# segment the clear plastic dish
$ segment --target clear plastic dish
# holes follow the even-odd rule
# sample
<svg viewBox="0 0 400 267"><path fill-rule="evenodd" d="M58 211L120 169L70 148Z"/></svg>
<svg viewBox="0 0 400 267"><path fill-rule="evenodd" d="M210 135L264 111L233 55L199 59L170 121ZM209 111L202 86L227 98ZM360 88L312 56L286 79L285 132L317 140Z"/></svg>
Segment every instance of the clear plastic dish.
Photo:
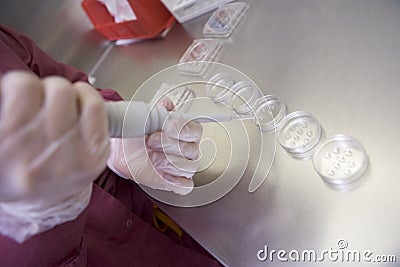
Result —
<svg viewBox="0 0 400 267"><path fill-rule="evenodd" d="M278 136L278 140L279 144L283 147L288 154L296 158L305 159L309 159L312 155L312 149L317 145L320 140L322 134L322 130L321 126L318 121L311 113L303 111L297 111L287 115L282 123Z"/></svg>
<svg viewBox="0 0 400 267"><path fill-rule="evenodd" d="M239 24L240 22L249 10L249 6L247 3L239 2L224 5L214 12L210 18L206 23L203 29L203 35L206 37L213 37L226 38L230 37Z"/></svg>
<svg viewBox="0 0 400 267"><path fill-rule="evenodd" d="M188 48L178 63L182 63L178 67L178 71L182 74L198 76L203 76L211 62L216 61L223 47L223 43L219 40L213 39L196 39Z"/></svg>
<svg viewBox="0 0 400 267"><path fill-rule="evenodd" d="M223 102L229 99L229 97L231 94L230 90L234 83L233 79L227 74L225 73L218 73L213 76L210 79L205 86L206 94L210 98L219 102Z"/></svg>
<svg viewBox="0 0 400 267"><path fill-rule="evenodd" d="M230 105L234 111L240 114L246 114L250 112L254 107L255 103L260 96L258 88L252 83L248 81L240 81L232 86L232 96L230 100Z"/></svg>
<svg viewBox="0 0 400 267"><path fill-rule="evenodd" d="M185 112L189 108L191 101L195 98L195 94L193 90L186 86L176 86L165 83L163 83L159 89L158 89L153 98L150 102L152 106L153 105L159 104L163 99L168 98L171 100L174 106L174 111Z"/></svg>
<svg viewBox="0 0 400 267"><path fill-rule="evenodd" d="M265 95L258 99L255 104L255 111L254 111L256 119L256 124L260 130L264 131L269 132L275 131L279 126L287 111L285 103L277 97L272 95Z"/></svg>
<svg viewBox="0 0 400 267"><path fill-rule="evenodd" d="M315 169L324 181L331 184L340 185L352 183L360 177L364 173L368 166L369 160L366 152L362 144L358 140L351 136L343 134L338 134L326 139L313 156L313 164Z"/></svg>

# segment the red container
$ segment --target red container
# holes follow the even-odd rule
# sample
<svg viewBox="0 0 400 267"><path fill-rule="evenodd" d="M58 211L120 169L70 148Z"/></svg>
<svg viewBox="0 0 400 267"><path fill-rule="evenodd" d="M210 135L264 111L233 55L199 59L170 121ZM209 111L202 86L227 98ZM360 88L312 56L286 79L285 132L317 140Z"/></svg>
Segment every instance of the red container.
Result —
<svg viewBox="0 0 400 267"><path fill-rule="evenodd" d="M126 21L118 23L115 23L112 15L110 15L106 7L100 2L96 0L85 0L80 4L90 19L97 31L98 31L105 37L110 40L128 39L135 38L152 38L158 35L173 24L175 20L171 14L159 0L128 0L128 1L136 16L137 20Z"/></svg>

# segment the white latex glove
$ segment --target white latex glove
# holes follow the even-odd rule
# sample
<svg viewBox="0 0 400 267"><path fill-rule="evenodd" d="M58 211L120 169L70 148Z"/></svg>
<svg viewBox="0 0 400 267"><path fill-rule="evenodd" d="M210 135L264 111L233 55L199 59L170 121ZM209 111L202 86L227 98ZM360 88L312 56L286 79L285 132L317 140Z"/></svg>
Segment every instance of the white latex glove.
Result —
<svg viewBox="0 0 400 267"><path fill-rule="evenodd" d="M167 121L162 131L151 134L143 138L117 139L111 139L111 153L107 163L110 169L122 177L128 179L132 179L138 183L156 189L172 191L178 194L185 195L192 191L194 184L192 178L198 167L198 161L199 143L201 139L202 132L202 128L200 124L195 122L188 122L182 119L175 119L175 118ZM173 109L172 101L166 100L161 104L169 110Z"/></svg>
<svg viewBox="0 0 400 267"><path fill-rule="evenodd" d="M101 96L87 83L79 82L72 84L67 80L60 77L49 77L42 80L31 74L24 72L12 72L2 76L0 81L1 93L0 126L0 233L20 242L57 225L76 218L89 203L92 183L105 167L109 151L108 127L104 105Z"/></svg>

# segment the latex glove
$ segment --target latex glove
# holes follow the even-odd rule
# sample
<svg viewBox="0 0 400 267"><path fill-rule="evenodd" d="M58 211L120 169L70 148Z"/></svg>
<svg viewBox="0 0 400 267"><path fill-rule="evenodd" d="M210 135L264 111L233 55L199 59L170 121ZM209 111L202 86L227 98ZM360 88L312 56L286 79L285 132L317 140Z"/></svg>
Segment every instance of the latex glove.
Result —
<svg viewBox="0 0 400 267"><path fill-rule="evenodd" d="M111 153L107 163L110 169L122 177L133 180L140 184L156 189L171 191L183 195L187 194L193 190L194 184L192 178L196 171L199 164L197 160L202 132L202 128L200 124L195 122L188 122L183 119L175 118L167 121L162 131L151 134L143 138L119 139L112 139L111 144ZM173 103L169 100L165 100L160 103L169 110L173 110Z"/></svg>
<svg viewBox="0 0 400 267"><path fill-rule="evenodd" d="M68 81L59 77L49 77L42 80L31 74L23 72L12 72L2 76L0 81L1 93L0 128L0 233L20 242L57 225L76 218L89 203L92 183L105 167L109 151L108 127L104 105L101 96L87 83L79 82L72 84Z"/></svg>

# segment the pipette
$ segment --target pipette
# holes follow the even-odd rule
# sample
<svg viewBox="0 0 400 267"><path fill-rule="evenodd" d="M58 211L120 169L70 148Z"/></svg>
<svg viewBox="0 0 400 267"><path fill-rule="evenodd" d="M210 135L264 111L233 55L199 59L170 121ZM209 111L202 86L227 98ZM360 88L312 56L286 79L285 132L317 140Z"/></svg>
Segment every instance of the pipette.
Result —
<svg viewBox="0 0 400 267"><path fill-rule="evenodd" d="M227 114L185 114L177 112L169 112L164 107L158 106L152 106L143 102L131 101L133 102L123 101L118 102L108 102L105 104L109 123L109 133L110 137L119 138L124 137L128 138L139 137L161 130L166 120L170 118L182 118L187 121L195 121L200 123L219 122L226 122L234 120L240 120L253 119L253 117L241 117L237 115Z"/></svg>

